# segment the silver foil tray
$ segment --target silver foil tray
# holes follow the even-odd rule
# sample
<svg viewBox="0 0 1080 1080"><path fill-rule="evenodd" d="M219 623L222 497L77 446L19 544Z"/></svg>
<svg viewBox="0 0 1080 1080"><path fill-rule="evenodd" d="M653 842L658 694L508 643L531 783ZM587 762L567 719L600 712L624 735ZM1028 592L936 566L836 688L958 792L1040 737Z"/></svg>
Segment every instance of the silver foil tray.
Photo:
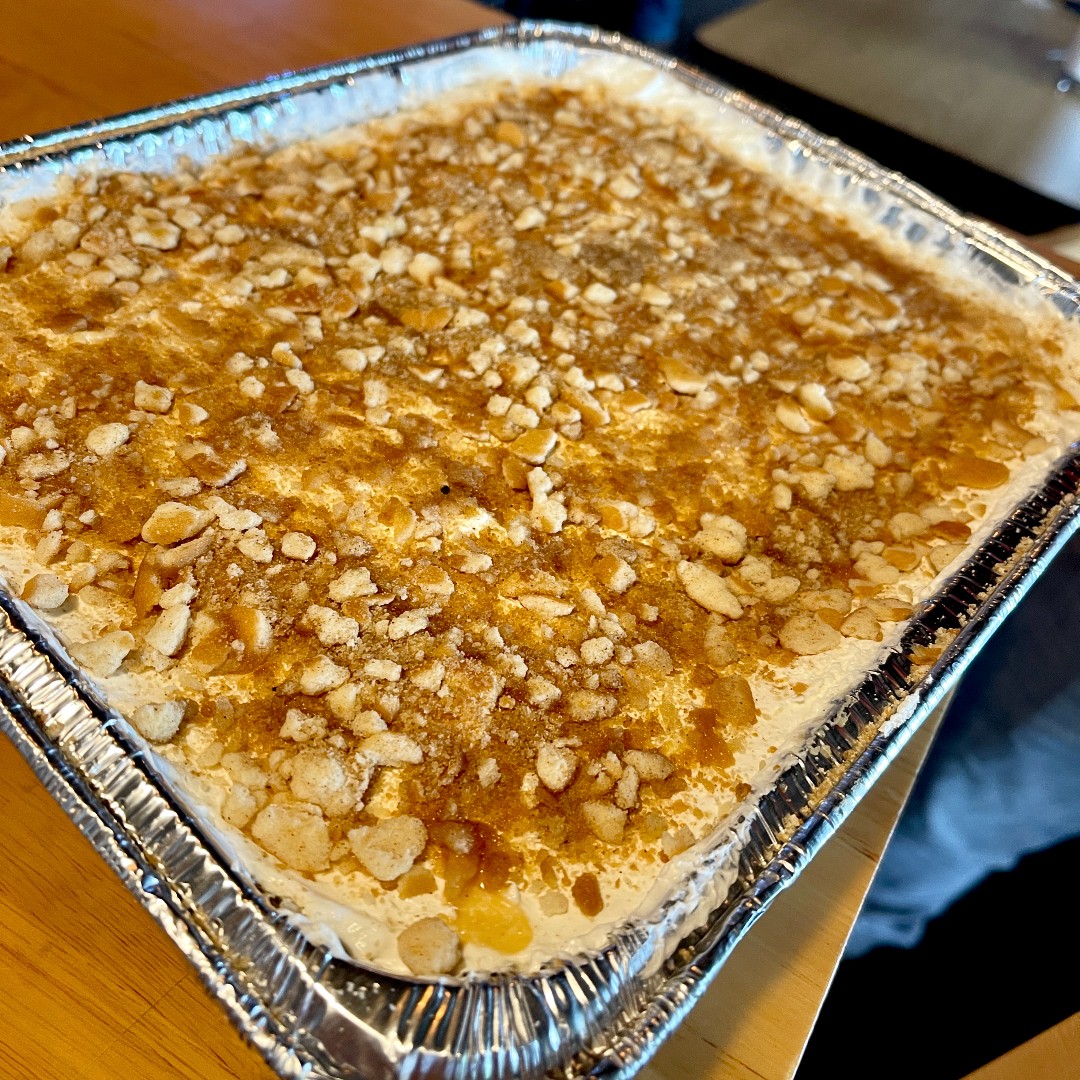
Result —
<svg viewBox="0 0 1080 1080"><path fill-rule="evenodd" d="M64 655L54 636L22 606L0 590L0 726L120 878L193 963L206 987L282 1078L629 1077L640 1069L715 977L728 954L774 896L788 886L942 697L980 647L1079 525L1080 453L1063 459L909 624L897 648L822 720L772 788L705 847L692 874L698 893L715 898L692 932L671 936L670 927L688 925L684 896L674 896L650 916L625 923L602 951L551 964L534 975L505 974L440 980L395 978L338 957L310 941L205 834L144 748ZM525 23L303 72L0 146L0 205L47 190L58 175L88 168L164 169L182 155L207 155L244 142L283 141L398 109L418 90L430 95L498 70L498 59L513 54L538 74L556 77L583 59L601 53L621 54L688 84L757 133L762 154L904 246L940 257L1016 297L1049 301L1065 320L1075 320L1080 303L1077 284L1046 261L843 146L664 56L591 28ZM913 680L913 654L943 629L962 628L932 670Z"/></svg>

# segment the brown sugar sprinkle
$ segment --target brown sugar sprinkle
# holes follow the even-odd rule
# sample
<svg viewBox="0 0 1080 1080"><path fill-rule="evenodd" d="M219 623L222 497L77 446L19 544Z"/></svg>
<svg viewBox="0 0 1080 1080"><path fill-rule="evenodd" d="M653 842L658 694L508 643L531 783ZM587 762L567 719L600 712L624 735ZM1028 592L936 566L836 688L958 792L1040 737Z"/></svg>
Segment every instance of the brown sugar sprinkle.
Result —
<svg viewBox="0 0 1080 1080"><path fill-rule="evenodd" d="M601 866L619 849L657 866L696 837L668 817L673 799L700 784L745 796L729 767L758 714L749 677L886 628L911 613L905 574L931 576L957 556L970 532L965 492L1001 487L1024 456L1042 448L1036 412L1065 393L1052 378L1058 347L1014 319L957 299L681 126L590 91L504 89L493 99L273 151L248 151L165 175L88 176L15 221L0 275L0 525L20 529L49 571L26 586L47 610L75 595L115 613L93 653L102 670L177 675L188 705L172 739L194 768L224 770L233 785L223 813L285 863L310 874L336 865L409 897L439 889L459 906L543 875L590 918L604 907L596 874L559 868ZM409 964L455 963L454 943L432 922L403 938ZM507 942L527 940L511 913L501 913Z"/></svg>
<svg viewBox="0 0 1080 1080"><path fill-rule="evenodd" d="M598 881L596 875L592 873L586 873L579 876L573 883L571 890L574 901L580 911L588 917L596 917L603 909L603 901Z"/></svg>

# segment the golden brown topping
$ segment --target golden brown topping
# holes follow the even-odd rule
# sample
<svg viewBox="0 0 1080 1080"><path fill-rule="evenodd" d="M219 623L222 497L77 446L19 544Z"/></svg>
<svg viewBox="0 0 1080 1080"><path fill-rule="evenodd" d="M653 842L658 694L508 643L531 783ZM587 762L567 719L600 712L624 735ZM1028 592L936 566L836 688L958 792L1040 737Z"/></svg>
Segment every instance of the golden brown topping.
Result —
<svg viewBox="0 0 1080 1080"><path fill-rule="evenodd" d="M519 457L534 465L542 465L555 446L557 441L555 432L548 430L537 428L523 434L514 440L510 447L511 451Z"/></svg>
<svg viewBox="0 0 1080 1080"><path fill-rule="evenodd" d="M943 479L950 486L965 486L981 490L997 488L1009 480L1009 471L1006 466L996 461L971 454L953 454L946 460Z"/></svg>
<svg viewBox="0 0 1080 1080"><path fill-rule="evenodd" d="M307 561L315 554L316 544L313 538L303 533L297 532L287 532L283 537L281 543L281 552L285 557L301 561Z"/></svg>
<svg viewBox="0 0 1080 1080"><path fill-rule="evenodd" d="M832 649L842 641L841 634L816 615L801 613L790 617L779 630L779 639L783 646L800 655L812 655Z"/></svg>
<svg viewBox="0 0 1080 1080"><path fill-rule="evenodd" d="M191 619L190 609L182 604L166 608L144 635L145 642L167 657L173 657L180 651L186 639Z"/></svg>
<svg viewBox="0 0 1080 1080"><path fill-rule="evenodd" d="M757 708L749 681L745 677L738 675L723 676L710 687L709 702L733 728L750 728L757 720ZM638 765L642 775L651 778L650 771L639 760Z"/></svg>
<svg viewBox="0 0 1080 1080"><path fill-rule="evenodd" d="M383 882L395 880L411 868L427 843L427 831L422 821L414 817L403 816L384 820L373 827L364 827L349 831L349 841L362 866L374 877Z"/></svg>
<svg viewBox="0 0 1080 1080"><path fill-rule="evenodd" d="M154 704L145 704L136 708L131 718L138 731L152 742L165 742L173 738L179 728L185 712L185 702L173 700Z"/></svg>
<svg viewBox="0 0 1080 1080"><path fill-rule="evenodd" d="M528 942L527 917L502 889L544 881L540 907L555 917L572 901L590 918L604 910L599 875L631 858L642 868L672 858L706 833L710 808L746 795L739 754L757 738L758 706L808 679L817 654L886 639L936 573L956 565L986 508L977 493L1003 486L1026 456L1044 451L1043 398L1069 409L1051 342L1009 317L954 297L771 181L733 162L693 130L590 90L531 87L275 151L251 150L169 175L101 175L56 198L55 219L25 236L0 238L0 529L13 530L32 569L14 576L28 602L77 622L75 657L101 678L176 680L192 705L147 692L135 726L228 784L222 814L294 871L396 880L399 901L436 892L466 939L513 951ZM440 920L420 920L399 935L399 953L410 970L444 973L459 964L459 936Z"/></svg>
<svg viewBox="0 0 1080 1080"><path fill-rule="evenodd" d="M536 771L541 781L548 790L557 793L563 790L568 786L576 771L578 763L576 754L570 748L556 746L549 743L542 743L538 753L536 763Z"/></svg>
<svg viewBox="0 0 1080 1080"><path fill-rule="evenodd" d="M592 800L584 803L582 809L588 828L598 837L608 843L616 844L622 840L627 818L626 811L618 807L605 802Z"/></svg>
<svg viewBox="0 0 1080 1080"><path fill-rule="evenodd" d="M677 569L678 577L689 597L706 609L733 619L739 619L743 612L742 605L722 576L703 565L687 561L679 562Z"/></svg>
<svg viewBox="0 0 1080 1080"><path fill-rule="evenodd" d="M109 423L97 426L89 431L85 439L85 445L92 452L102 457L106 456L116 450L127 442L130 436L130 430L127 425L120 423Z"/></svg>
<svg viewBox="0 0 1080 1080"><path fill-rule="evenodd" d="M709 383L707 378L683 360L672 358L667 358L660 361L660 369L666 381L672 390L679 394L694 395L706 389Z"/></svg>
<svg viewBox="0 0 1080 1080"><path fill-rule="evenodd" d="M287 867L303 872L314 872L326 869L329 864L331 847L327 825L319 807L299 802L288 804L275 802L269 804L256 815L251 825L252 836L269 852L276 857Z"/></svg>
<svg viewBox="0 0 1080 1080"><path fill-rule="evenodd" d="M427 976L451 973L460 961L461 949L460 940L456 932L439 917L430 917L416 921L398 935L398 952L404 964L415 975Z"/></svg>
<svg viewBox="0 0 1080 1080"><path fill-rule="evenodd" d="M572 896L579 909L586 917L593 918L600 914L603 910L604 906L603 900L596 875L592 873L585 873L577 877L572 886Z"/></svg>
<svg viewBox="0 0 1080 1080"><path fill-rule="evenodd" d="M138 380L135 384L134 395L134 404L136 408L162 414L166 413L170 410L173 400L173 392L168 388Z"/></svg>
<svg viewBox="0 0 1080 1080"><path fill-rule="evenodd" d="M728 564L738 563L747 552L747 529L731 516L706 513L700 519L701 528L694 538L703 549Z"/></svg>
<svg viewBox="0 0 1080 1080"><path fill-rule="evenodd" d="M141 535L143 540L151 544L172 545L195 536L208 526L214 519L214 514L207 510L198 509L176 501L171 501L158 506L142 526Z"/></svg>
<svg viewBox="0 0 1080 1080"><path fill-rule="evenodd" d="M839 627L841 633L845 636L880 641L883 636L880 624L868 608L860 608L845 618Z"/></svg>
<svg viewBox="0 0 1080 1080"><path fill-rule="evenodd" d="M176 247L180 242L181 232L177 226L167 221L155 220L151 221L141 217L133 217L128 223L128 230L133 244L161 250L170 250Z"/></svg>
<svg viewBox="0 0 1080 1080"><path fill-rule="evenodd" d="M33 606L42 610L53 610L59 608L67 601L69 593L67 584L55 574L45 573L35 575L28 579L22 590L22 598Z"/></svg>
<svg viewBox="0 0 1080 1080"><path fill-rule="evenodd" d="M633 568L622 559L614 555L604 555L594 566L595 579L612 593L619 594L625 593L630 586L637 580L637 576Z"/></svg>
<svg viewBox="0 0 1080 1080"><path fill-rule="evenodd" d="M136 644L134 636L129 631L113 631L96 640L73 646L71 651L74 658L96 675L106 677L115 673Z"/></svg>

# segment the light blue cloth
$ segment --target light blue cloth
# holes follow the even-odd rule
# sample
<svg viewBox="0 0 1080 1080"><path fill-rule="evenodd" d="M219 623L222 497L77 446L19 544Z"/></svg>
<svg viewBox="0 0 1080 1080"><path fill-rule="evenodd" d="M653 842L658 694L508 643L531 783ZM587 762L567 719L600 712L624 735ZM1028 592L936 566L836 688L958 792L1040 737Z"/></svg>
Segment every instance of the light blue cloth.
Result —
<svg viewBox="0 0 1080 1080"><path fill-rule="evenodd" d="M927 923L992 872L1012 868L1023 855L1080 834L1080 537L1073 538L969 667L886 852L844 956L858 957L881 945L912 947L920 941Z"/></svg>

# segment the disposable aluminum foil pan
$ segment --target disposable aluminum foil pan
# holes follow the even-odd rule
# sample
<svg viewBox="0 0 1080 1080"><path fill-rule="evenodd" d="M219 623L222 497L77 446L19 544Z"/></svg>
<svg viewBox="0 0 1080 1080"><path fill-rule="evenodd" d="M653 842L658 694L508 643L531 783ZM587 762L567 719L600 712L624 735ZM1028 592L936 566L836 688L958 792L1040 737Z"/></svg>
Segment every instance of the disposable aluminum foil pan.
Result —
<svg viewBox="0 0 1080 1080"><path fill-rule="evenodd" d="M208 836L152 758L63 653L55 637L25 606L0 591L0 725L85 835L195 966L206 986L281 1078L630 1077L638 1071L701 995L732 949L775 895L789 885L939 701L983 643L1079 525L1080 455L1074 449L992 533L939 593L922 606L886 659L828 712L772 786L706 844L685 888L650 915L623 924L600 951L551 963L534 975L508 973L452 979L398 979L340 957L309 939ZM527 23L320 68L0 146L0 205L47 190L59 175L89 168L166 169L179 158L206 156L245 142L282 142L394 110L501 70L509 56L535 74L556 78L586 59L615 54L687 84L737 121L774 165L842 205L900 246L948 260L1017 298L1038 297L1072 321L1080 307L1077 284L1044 260L851 150L667 57L590 28ZM913 679L913 657L941 631L960 629L933 669Z"/></svg>

